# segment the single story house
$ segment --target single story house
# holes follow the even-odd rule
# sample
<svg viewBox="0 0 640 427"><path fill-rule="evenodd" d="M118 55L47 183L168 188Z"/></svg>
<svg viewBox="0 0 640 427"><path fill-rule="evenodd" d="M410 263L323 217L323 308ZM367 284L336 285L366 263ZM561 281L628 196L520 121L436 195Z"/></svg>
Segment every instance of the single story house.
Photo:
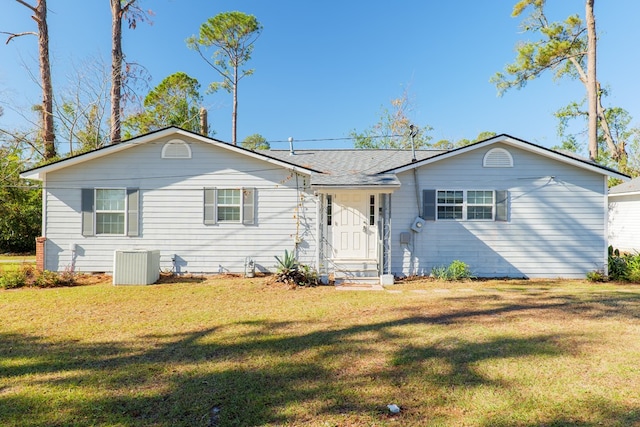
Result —
<svg viewBox="0 0 640 427"><path fill-rule="evenodd" d="M245 272L248 262L259 271L274 272L276 264L275 256L293 250L299 261L341 281L358 276L397 276L429 275L434 267L446 266L456 259L465 262L476 277L583 278L588 271L607 268L607 177L629 179L626 175L577 157L560 153L504 134L464 147L451 150L398 150L338 149L253 151L172 127L22 172L22 177L43 182L43 232L38 244L41 267L52 271L113 272L115 251L133 248L159 252L161 270L189 273Z"/></svg>
<svg viewBox="0 0 640 427"><path fill-rule="evenodd" d="M609 244L620 251L632 253L640 252L640 177L631 180L610 188L609 193Z"/></svg>

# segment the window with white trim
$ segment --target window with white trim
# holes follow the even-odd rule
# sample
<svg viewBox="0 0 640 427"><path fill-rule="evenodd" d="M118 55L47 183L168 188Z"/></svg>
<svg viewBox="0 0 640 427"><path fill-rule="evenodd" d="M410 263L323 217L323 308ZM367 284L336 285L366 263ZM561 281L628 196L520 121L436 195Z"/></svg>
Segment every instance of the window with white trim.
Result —
<svg viewBox="0 0 640 427"><path fill-rule="evenodd" d="M204 224L232 223L255 224L255 189L251 188L204 188Z"/></svg>
<svg viewBox="0 0 640 427"><path fill-rule="evenodd" d="M463 191L457 190L439 190L437 193L437 219L463 219Z"/></svg>
<svg viewBox="0 0 640 427"><path fill-rule="evenodd" d="M467 213L466 218L469 220L493 220L494 206L494 191L478 190L467 191Z"/></svg>
<svg viewBox="0 0 640 427"><path fill-rule="evenodd" d="M81 194L82 228L82 236L108 235L131 236L139 236L139 190L135 188L84 188Z"/></svg>
<svg viewBox="0 0 640 427"><path fill-rule="evenodd" d="M126 189L96 189L96 200L95 219L96 235L106 234L117 235L123 235L125 230L126 198Z"/></svg>
<svg viewBox="0 0 640 427"><path fill-rule="evenodd" d="M485 221L507 221L508 211L508 192L503 190L423 190L423 198L424 202L423 207L423 218L430 220ZM435 203L429 202L435 198Z"/></svg>

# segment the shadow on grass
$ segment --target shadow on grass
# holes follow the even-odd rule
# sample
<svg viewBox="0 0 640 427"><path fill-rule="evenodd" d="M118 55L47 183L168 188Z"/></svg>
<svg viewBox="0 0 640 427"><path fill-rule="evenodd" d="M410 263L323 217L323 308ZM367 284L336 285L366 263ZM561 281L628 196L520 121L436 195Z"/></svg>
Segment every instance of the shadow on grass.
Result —
<svg viewBox="0 0 640 427"><path fill-rule="evenodd" d="M620 293L599 300L595 294L581 297L548 295L545 301L507 303L497 307L459 310L437 315L410 315L383 322L374 322L295 334L290 332L291 322L250 321L237 323L243 330L232 340L215 326L177 335L143 335L131 343L87 343L76 341L52 341L46 338L19 334L0 334L0 425L41 426L93 425L146 426L213 426L310 425L329 416L335 425L345 416L345 425L395 424L384 406L403 394L407 384L418 384L443 394L451 387L479 387L508 388L512 385L488 377L477 369L478 362L537 356L553 357L567 355L576 349L564 347L564 342L572 338L571 334L540 334L528 337L494 336L474 341L460 337L417 343L405 337L407 328L416 328L425 335L432 328L468 321L480 316L499 316L516 313L530 315L538 310L589 312L596 316L611 314L610 310L629 309L631 318L638 315L628 305L637 302L637 296ZM594 401L594 408L600 408L598 423L605 419L608 425L630 425L640 422L640 411L613 407ZM524 426L596 425L573 420L565 414L553 414L538 424L516 424ZM409 406L400 425L421 425L425 408L413 412ZM506 426L514 424L494 416L486 425ZM377 362L351 371L350 366L370 359Z"/></svg>

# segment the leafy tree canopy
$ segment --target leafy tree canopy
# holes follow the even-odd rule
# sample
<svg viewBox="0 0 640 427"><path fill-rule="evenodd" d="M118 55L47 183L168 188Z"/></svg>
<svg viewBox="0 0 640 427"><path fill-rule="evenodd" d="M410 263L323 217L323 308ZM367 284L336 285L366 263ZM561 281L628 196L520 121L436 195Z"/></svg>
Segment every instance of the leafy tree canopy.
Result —
<svg viewBox="0 0 640 427"><path fill-rule="evenodd" d="M494 137L497 134L494 132L484 131L480 133L475 139L471 140L464 138L457 141L451 141L446 139L440 140L432 144L432 148L439 149L452 149L461 147L465 146Z"/></svg>
<svg viewBox="0 0 640 427"><path fill-rule="evenodd" d="M0 201L0 253L7 252L31 252L35 250L35 238L40 235L41 221L41 189L31 185L19 177L19 171L25 167L25 146L19 141L5 133L0 138Z"/></svg>
<svg viewBox="0 0 640 427"><path fill-rule="evenodd" d="M221 13L209 19L200 26L199 37L193 36L187 39L187 45L198 52L208 64L214 68L223 78L223 82L215 82L210 85L210 91L216 91L221 87L231 93L238 79L251 74L255 71L251 69L238 72L238 68L249 60L253 51L253 45L261 33L263 28L255 16L236 11ZM209 48L216 48L211 56L211 60L205 56L203 51Z"/></svg>
<svg viewBox="0 0 640 427"><path fill-rule="evenodd" d="M270 150L270 145L265 138L261 135L256 133L252 135L247 136L241 143L241 147L253 150Z"/></svg>
<svg viewBox="0 0 640 427"><path fill-rule="evenodd" d="M129 138L133 135L147 133L154 130L170 126L175 126L198 133L200 133L200 123L199 114L202 97L199 91L200 85L198 81L183 72L177 72L167 77L157 86L148 93L144 100L144 110L127 118L123 123L125 137Z"/></svg>

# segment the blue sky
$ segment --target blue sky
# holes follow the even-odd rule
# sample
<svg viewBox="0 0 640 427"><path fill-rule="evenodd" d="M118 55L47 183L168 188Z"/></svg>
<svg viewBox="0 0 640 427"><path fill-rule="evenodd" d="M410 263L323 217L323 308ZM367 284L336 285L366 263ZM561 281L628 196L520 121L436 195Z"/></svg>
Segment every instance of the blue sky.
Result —
<svg viewBox="0 0 640 427"><path fill-rule="evenodd" d="M196 53L186 47L185 38L197 33L201 23L220 12L236 10L255 15L264 27L249 65L256 73L240 82L239 93L238 140L258 132L271 141L284 141L293 136L297 148L351 147L353 142L334 139L346 137L353 130L362 131L377 122L382 108L387 107L407 89L414 107L410 117L417 126L431 125L433 140L473 138L483 131L509 134L548 147L557 144L555 111L571 101L584 99L584 88L578 80L554 82L550 73L521 90L513 90L500 97L488 79L514 59L516 42L530 36L519 33L520 19L509 16L516 0L462 0L452 1L416 0L376 1L223 0L140 0L142 8L154 10L153 25L139 24L136 30L125 29L123 46L128 60L144 65L152 75L151 88L173 72L182 71L199 80L203 88L219 78ZM612 90L606 104L627 108L637 126L640 119L640 95L637 82L640 56L637 52L640 35L640 3L636 0L599 0L595 6L599 37L598 78ZM110 13L108 0L48 0L50 45L55 87L67 86L71 63L79 63L90 57L102 57L107 65L110 60ZM0 127L9 128L24 126L23 120L11 107L25 108L40 101L39 87L30 78L25 65L37 76L37 49L35 37L22 37L0 47L0 102L5 111ZM231 96L224 91L204 96L211 124L219 140L231 140ZM27 31L36 29L26 8L14 1L3 0L0 16L0 31ZM573 13L584 14L584 0L548 0L548 15L551 20L561 20ZM272 148L286 148L287 142L272 142Z"/></svg>

